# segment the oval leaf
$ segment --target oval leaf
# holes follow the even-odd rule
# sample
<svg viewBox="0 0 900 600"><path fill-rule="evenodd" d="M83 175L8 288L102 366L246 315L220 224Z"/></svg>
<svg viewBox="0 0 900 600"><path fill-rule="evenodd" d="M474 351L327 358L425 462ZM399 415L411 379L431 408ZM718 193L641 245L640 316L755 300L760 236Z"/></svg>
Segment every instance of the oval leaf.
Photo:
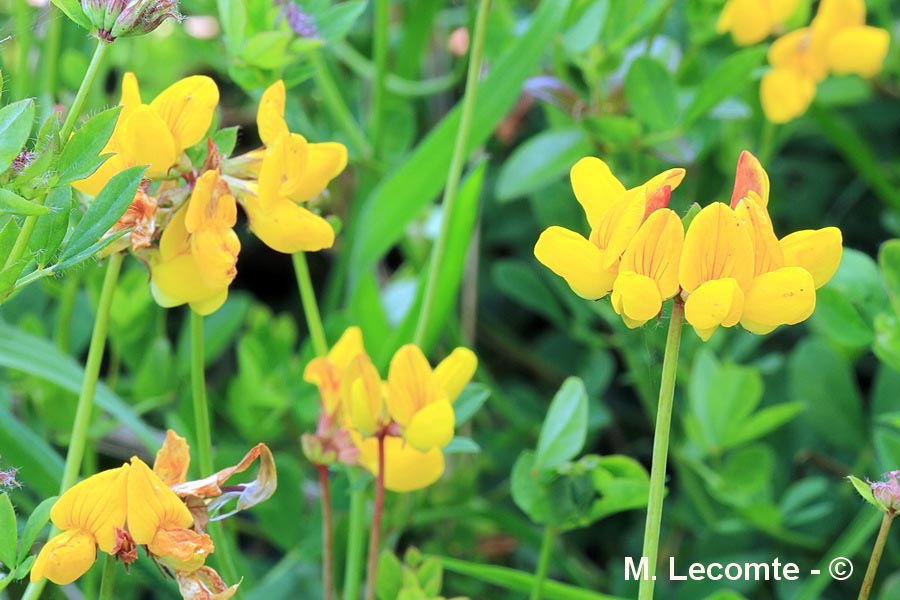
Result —
<svg viewBox="0 0 900 600"><path fill-rule="evenodd" d="M678 124L677 94L674 82L668 71L656 60L646 57L640 57L634 61L625 79L624 90L632 112L636 116L652 130L661 131L672 129Z"/></svg>
<svg viewBox="0 0 900 600"><path fill-rule="evenodd" d="M45 214L51 210L48 207L29 201L15 193L5 189L0 189L0 214L6 213L25 216L33 216Z"/></svg>
<svg viewBox="0 0 900 600"><path fill-rule="evenodd" d="M576 377L569 377L563 384L555 396L543 424L538 442L535 458L535 468L541 470L553 469L577 456L583 448L586 438L588 422L588 399L585 387L581 379Z"/></svg>
<svg viewBox="0 0 900 600"><path fill-rule="evenodd" d="M0 172L6 171L25 146L31 131L35 114L35 108L33 99L26 99L8 105L0 110Z"/></svg>
<svg viewBox="0 0 900 600"><path fill-rule="evenodd" d="M497 199L503 201L527 195L556 180L568 172L579 159L591 153L592 147L587 135L581 129L573 128L563 130L543 132L533 137L516 149L502 167L497 181L496 190Z"/></svg>

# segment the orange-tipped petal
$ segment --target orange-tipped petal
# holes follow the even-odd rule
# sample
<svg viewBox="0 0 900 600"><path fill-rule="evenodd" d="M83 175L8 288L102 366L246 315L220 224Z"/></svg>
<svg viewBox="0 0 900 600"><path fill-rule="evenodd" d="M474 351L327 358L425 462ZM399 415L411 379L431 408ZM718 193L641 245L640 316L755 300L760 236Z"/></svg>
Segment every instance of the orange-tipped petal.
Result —
<svg viewBox="0 0 900 600"><path fill-rule="evenodd" d="M767 173L757 158L745 149L741 154L737 164L734 187L731 199L731 208L736 208L739 201L751 191L755 192L758 196L762 207L766 207L769 200L770 185Z"/></svg>

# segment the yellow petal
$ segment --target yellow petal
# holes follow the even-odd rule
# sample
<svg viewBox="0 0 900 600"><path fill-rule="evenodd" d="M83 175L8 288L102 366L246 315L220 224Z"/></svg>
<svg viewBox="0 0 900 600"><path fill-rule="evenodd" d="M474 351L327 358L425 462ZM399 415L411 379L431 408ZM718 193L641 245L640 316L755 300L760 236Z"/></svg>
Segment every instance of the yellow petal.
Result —
<svg viewBox="0 0 900 600"><path fill-rule="evenodd" d="M222 227L233 227L236 223L237 214L236 203L227 185L220 177L218 171L208 170L197 179L188 204L185 216L185 227L188 232L193 233L208 225L214 225Z"/></svg>
<svg viewBox="0 0 900 600"><path fill-rule="evenodd" d="M746 227L742 225L735 212L723 203L716 202L707 206L698 213L691 223L685 237L679 268L679 283L690 294L705 282L725 278L733 278L741 288L747 287L752 279L754 265L753 244Z"/></svg>
<svg viewBox="0 0 900 600"><path fill-rule="evenodd" d="M297 134L291 134L278 137L271 146L267 148L260 169L259 176L258 195L263 204L276 201L295 192L304 184L308 159L308 144L304 137Z"/></svg>
<svg viewBox="0 0 900 600"><path fill-rule="evenodd" d="M143 105L136 108L122 125L121 134L117 139L123 157L127 163L134 165L148 165L147 177L163 177L178 159L178 151L175 140L167 128L165 122L153 111L148 107Z"/></svg>
<svg viewBox="0 0 900 600"><path fill-rule="evenodd" d="M615 270L607 270L602 267L603 253L599 248L575 232L560 227L554 226L544 230L534 248L535 257L544 265L564 279L573 291L583 298L594 300L604 297L611 290L615 277Z"/></svg>
<svg viewBox="0 0 900 600"><path fill-rule="evenodd" d="M721 325L728 327L735 325L740 318L744 303L744 295L736 280L732 278L726 278L709 281L704 283L690 294L685 304L685 319L694 327L696 332L704 341L708 340L717 327Z"/></svg>
<svg viewBox="0 0 900 600"><path fill-rule="evenodd" d="M735 209L738 202L752 191L756 193L762 207L766 207L769 200L770 186L769 177L759 161L753 154L745 150L740 155L737 165L734 186L730 206Z"/></svg>
<svg viewBox="0 0 900 600"><path fill-rule="evenodd" d="M267 88L260 99L257 117L257 125L260 138L265 146L273 144L280 135L289 131L284 117L286 98L286 90L283 81L279 80Z"/></svg>
<svg viewBox="0 0 900 600"><path fill-rule="evenodd" d="M644 190L645 197L648 198L661 188L668 186L673 190L677 188L683 180L686 174L686 170L682 168L674 168L665 171L657 175L652 178L642 186Z"/></svg>
<svg viewBox="0 0 900 600"><path fill-rule="evenodd" d="M215 312L226 302L228 294L228 287L218 291L213 295L188 302L190 308L194 312L202 316L207 316Z"/></svg>
<svg viewBox="0 0 900 600"><path fill-rule="evenodd" d="M36 582L44 577L58 585L66 585L72 583L88 571L95 561L97 554L97 548L94 537L89 533L82 530L71 530L61 533L48 541L36 558L30 573L30 582Z"/></svg>
<svg viewBox="0 0 900 600"><path fill-rule="evenodd" d="M334 243L334 230L328 221L287 199L279 198L264 205L257 197L245 196L242 203L248 218L249 226L252 232L269 247L279 252L290 254L300 251L312 252L332 247Z"/></svg>
<svg viewBox="0 0 900 600"><path fill-rule="evenodd" d="M829 227L817 230L804 230L793 233L781 239L780 244L783 251L786 266L799 266L806 270L812 275L816 289L820 288L828 282L838 269L842 254L842 234L839 228L833 227Z"/></svg>
<svg viewBox="0 0 900 600"><path fill-rule="evenodd" d="M357 430L364 438L373 435L385 424L383 387L379 373L367 355L363 353L358 355L351 361L343 375L341 386L341 396L344 409L345 419L349 428Z"/></svg>
<svg viewBox="0 0 900 600"><path fill-rule="evenodd" d="M348 159L347 148L342 144L334 142L309 143L306 165L296 188L288 194L292 201L299 202L304 202L321 194L330 182L346 169Z"/></svg>
<svg viewBox="0 0 900 600"><path fill-rule="evenodd" d="M654 283L657 292L663 300L673 296L678 292L678 270L684 239L684 231L682 221L674 211L667 209L654 210L637 232L623 255L619 268L619 278L625 270L651 278Z"/></svg>
<svg viewBox="0 0 900 600"><path fill-rule="evenodd" d="M159 529L181 529L189 527L193 524L194 519L184 502L142 461L136 457L132 457L127 486L128 518L127 517L128 529L137 545L151 544Z"/></svg>
<svg viewBox="0 0 900 600"><path fill-rule="evenodd" d="M746 227L750 235L754 249L754 276L781 268L784 264L783 252L774 233L770 217L759 201L759 196L753 191L749 191L747 196L739 201L735 210L736 215Z"/></svg>
<svg viewBox="0 0 900 600"><path fill-rule="evenodd" d="M626 189L611 172L605 162L598 158L592 157L586 157L579 160L572 168L570 172L570 178L574 193L585 212L588 222L592 228L596 227L604 213L621 198Z"/></svg>
<svg viewBox="0 0 900 600"><path fill-rule="evenodd" d="M626 324L629 328L634 328L642 325L659 313L662 307L662 299L656 282L648 277L629 270L620 272L616 280L612 291L611 302L616 313L627 317Z"/></svg>
<svg viewBox="0 0 900 600"><path fill-rule="evenodd" d="M138 82L136 77L133 72L126 72L123 77L122 84L122 91L119 104L122 107L119 114L119 121L125 119L135 109L142 104L141 96Z"/></svg>
<svg viewBox="0 0 900 600"><path fill-rule="evenodd" d="M129 165L123 156L118 154L115 154L107 158L93 174L86 178L72 183L72 186L77 190L90 196L96 196L114 175L126 169Z"/></svg>
<svg viewBox="0 0 900 600"><path fill-rule="evenodd" d="M426 358L417 345L407 344L400 348L393 356L389 367L387 404L389 412L395 421L404 427L408 425L416 412L427 405L437 400L437 389L433 380L432 370Z"/></svg>
<svg viewBox="0 0 900 600"><path fill-rule="evenodd" d="M191 235L191 250L204 282L207 287L220 290L229 286L236 276L237 272L236 264L240 245L239 239L233 230L228 228L220 229L204 228Z"/></svg>
<svg viewBox="0 0 900 600"><path fill-rule="evenodd" d="M168 487L185 481L190 463L189 446L185 438L181 437L175 431L168 429L166 438L155 458L153 470Z"/></svg>
<svg viewBox="0 0 900 600"><path fill-rule="evenodd" d="M773 16L759 0L729 0L724 7L717 23L717 31L721 33L730 32L735 44L743 46L755 44L765 39L770 33L774 25Z"/></svg>
<svg viewBox="0 0 900 600"><path fill-rule="evenodd" d="M340 368L345 368L356 356L365 352L362 333L361 329L357 326L352 326L347 328L328 353L328 360L336 366Z"/></svg>
<svg viewBox="0 0 900 600"><path fill-rule="evenodd" d="M400 438L388 436L384 439L385 457L385 485L387 489L396 492L408 492L426 488L438 480L444 471L445 465L443 453L436 447L426 452L421 452ZM362 440L356 434L354 442L360 450L359 459L361 465L372 473L377 476L378 470L377 439L373 438Z"/></svg>
<svg viewBox="0 0 900 600"><path fill-rule="evenodd" d="M598 227L592 230L590 241L603 251L603 260L601 266L608 271L615 268L628 245L639 229L645 217L647 208L646 190L642 187L630 190L624 195L622 200L611 207L601 219Z"/></svg>
<svg viewBox="0 0 900 600"><path fill-rule="evenodd" d="M190 245L189 234L186 227L187 205L177 211L168 224L166 224L160 239L159 255L164 260L169 260L176 257L190 252Z"/></svg>
<svg viewBox="0 0 900 600"><path fill-rule="evenodd" d="M161 559L164 564L177 571L192 572L203 566L207 556L214 552L214 545L208 534L201 534L186 528L159 529L148 546L150 552Z"/></svg>
<svg viewBox="0 0 900 600"><path fill-rule="evenodd" d="M773 22L777 24L782 24L796 13L802 1L803 0L770 0L769 4Z"/></svg>
<svg viewBox="0 0 900 600"><path fill-rule="evenodd" d="M813 279L809 272L799 267L786 267L767 273L755 278L745 297L743 313L741 319L741 326L755 334L766 334L781 325L792 325L806 320L814 311L816 298Z"/></svg>
<svg viewBox="0 0 900 600"><path fill-rule="evenodd" d="M64 493L51 509L51 520L59 529L66 530L78 529L93 535L98 546L105 552L110 552L115 544L115 528L124 528L126 517L126 483L130 469L127 464L121 467L100 472L80 482Z"/></svg>
<svg viewBox="0 0 900 600"><path fill-rule="evenodd" d="M201 141L210 127L215 109L219 99L219 91L214 81L206 76L190 76L179 81L165 89L151 102L150 107L163 121L174 139L176 148L179 153Z"/></svg>
<svg viewBox="0 0 900 600"><path fill-rule="evenodd" d="M772 122L778 124L785 123L804 114L814 98L816 93L816 85L813 79L799 71L791 69L776 68L763 75L760 91L762 106L767 119Z"/></svg>
<svg viewBox="0 0 900 600"><path fill-rule="evenodd" d="M829 37L841 29L863 25L865 21L866 9L864 0L821 0L816 15L812 23L811 27L818 36Z"/></svg>
<svg viewBox="0 0 900 600"><path fill-rule="evenodd" d="M439 400L424 407L415 413L403 433L407 442L415 448L424 452L435 447L441 448L447 445L453 439L455 424L455 415L451 403L445 400Z"/></svg>
<svg viewBox="0 0 900 600"><path fill-rule="evenodd" d="M192 254L179 255L169 260L164 260L156 253L150 256L149 262L151 274L151 293L155 301L161 306L167 308L189 303L196 312L206 315L216 311L224 302L227 297L227 288L213 288L206 284L204 275Z"/></svg>
<svg viewBox="0 0 900 600"><path fill-rule="evenodd" d="M434 380L437 385L444 390L446 399L451 403L455 401L472 378L477 368L477 357L471 350L459 346L434 369Z"/></svg>
<svg viewBox="0 0 900 600"><path fill-rule="evenodd" d="M890 36L887 30L865 26L846 28L838 32L828 44L827 55L830 68L835 74L841 75L854 74L864 77L873 77L881 72L884 59L887 54L890 43Z"/></svg>

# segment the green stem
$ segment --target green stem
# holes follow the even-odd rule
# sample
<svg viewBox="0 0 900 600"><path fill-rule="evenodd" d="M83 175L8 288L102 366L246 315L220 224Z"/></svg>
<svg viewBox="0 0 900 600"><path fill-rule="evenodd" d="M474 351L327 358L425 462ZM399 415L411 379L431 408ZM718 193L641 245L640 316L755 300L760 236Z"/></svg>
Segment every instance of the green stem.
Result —
<svg viewBox="0 0 900 600"><path fill-rule="evenodd" d="M108 43L98 39L98 44L92 58L60 133L60 138L64 144L68 139L80 114L89 91L93 84L107 51ZM4 263L4 269L19 261L27 248L38 216L27 216L24 221L12 250Z"/></svg>
<svg viewBox="0 0 900 600"><path fill-rule="evenodd" d="M313 346L316 356L325 356L329 350L311 279L307 262L303 252L297 252L292 255L294 269L303 308Z"/></svg>
<svg viewBox="0 0 900 600"><path fill-rule="evenodd" d="M57 73L60 51L62 26L65 17L62 12L51 3L47 8L47 17L46 30L41 57L42 68L41 73L41 83L40 90L43 97L53 100L56 90Z"/></svg>
<svg viewBox="0 0 900 600"><path fill-rule="evenodd" d="M114 588L116 572L116 556L107 553L102 574L100 590L98 600L112 600Z"/></svg>
<svg viewBox="0 0 900 600"><path fill-rule="evenodd" d="M191 376L193 408L196 432L196 445L201 477L212 475L215 471L213 462L209 412L205 378L205 362L203 316L190 310L191 354ZM239 580L233 557L230 540L225 539L224 532L219 523L209 523L207 532L213 540L217 557L225 579L230 584Z"/></svg>
<svg viewBox="0 0 900 600"><path fill-rule="evenodd" d="M390 12L390 0L374 0L373 46L373 59L375 70L372 93L370 123L371 141L377 147L381 138L381 133L384 111L384 101L386 93L388 48L389 44Z"/></svg>
<svg viewBox="0 0 900 600"><path fill-rule="evenodd" d="M369 550L367 568L367 582L365 600L375 600L375 595L377 583L377 571L384 504L385 494L385 459L384 434L379 434L378 439L378 473L376 477L376 491L369 545Z"/></svg>
<svg viewBox="0 0 900 600"><path fill-rule="evenodd" d="M885 513L875 542L865 576L858 596L858 600L868 600L872 589L877 571L888 537L891 526L894 518L893 514Z"/></svg>
<svg viewBox="0 0 900 600"><path fill-rule="evenodd" d="M314 69L314 77L317 88L322 95L325 106L342 129L357 152L367 161L372 155L372 148L354 118L329 70L327 65L320 51L314 51L309 54L311 63Z"/></svg>
<svg viewBox="0 0 900 600"><path fill-rule="evenodd" d="M362 485L361 476L357 469L349 468L348 472L350 491L351 496L344 581L343 600L358 600L363 562L365 524L366 488Z"/></svg>
<svg viewBox="0 0 900 600"><path fill-rule="evenodd" d="M124 257L120 252L110 256L105 274L87 358L81 392L79 396L60 489L60 495L73 486L77 481L84 456L94 399L107 337L112 303L116 285ZM29 584L21 600L35 600L39 598L47 580L43 579ZM50 535L54 535L57 531L54 527Z"/></svg>
<svg viewBox="0 0 900 600"><path fill-rule="evenodd" d="M334 559L333 546L333 525L332 506L329 477L329 470L327 466L319 465L318 468L320 482L323 517L322 525L323 543L323 600L333 600L333 563Z"/></svg>
<svg viewBox="0 0 900 600"><path fill-rule="evenodd" d="M33 22L31 13L32 9L28 4L27 0L14 0L14 22L16 26L16 37L17 55L13 94L17 98L27 98L30 94L29 86L32 79L27 66L33 38L32 33Z"/></svg>
<svg viewBox="0 0 900 600"><path fill-rule="evenodd" d="M530 600L540 600L544 582L548 572L552 550L556 536L556 529L546 525L541 543L539 558L533 587L530 596Z"/></svg>
<svg viewBox="0 0 900 600"><path fill-rule="evenodd" d="M761 164L765 165L769 163L775 150L775 139L776 125L767 119L766 118L763 130L761 134L760 142L758 150L758 158Z"/></svg>
<svg viewBox="0 0 900 600"><path fill-rule="evenodd" d="M490 0L480 0L476 19L459 126L452 155L447 181L442 200L442 215L440 232L432 250L426 286L414 336L414 343L422 345L427 329L428 321L436 296L440 268L449 238L449 228L468 146L469 135L471 130L479 81L486 28L490 5Z"/></svg>
<svg viewBox="0 0 900 600"><path fill-rule="evenodd" d="M684 314L684 305L677 297L673 302L663 362L652 459L648 505L642 557L647 558L648 569L646 577L640 581L638 600L652 600L658 556L658 551L665 485L666 469L677 365Z"/></svg>
<svg viewBox="0 0 900 600"><path fill-rule="evenodd" d="M64 352L68 353L70 345L71 329L72 318L79 289L80 278L77 272L70 272L64 280L60 298L54 337L58 347Z"/></svg>
<svg viewBox="0 0 900 600"><path fill-rule="evenodd" d="M60 132L60 139L64 143L68 140L82 111L84 103L103 62L104 58L110 44L102 40L98 40L96 48L90 63Z"/></svg>

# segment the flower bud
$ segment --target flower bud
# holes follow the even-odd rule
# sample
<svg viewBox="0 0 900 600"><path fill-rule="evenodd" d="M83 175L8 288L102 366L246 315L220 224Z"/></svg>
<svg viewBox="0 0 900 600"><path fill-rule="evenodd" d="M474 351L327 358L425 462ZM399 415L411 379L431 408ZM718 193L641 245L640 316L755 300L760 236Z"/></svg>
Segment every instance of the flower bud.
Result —
<svg viewBox="0 0 900 600"><path fill-rule="evenodd" d="M85 15L96 30L97 35L102 39L111 42L120 37L145 34L155 30L165 19L170 18L181 19L177 9L178 0L80 0Z"/></svg>
<svg viewBox="0 0 900 600"><path fill-rule="evenodd" d="M884 506L886 511L892 514L900 510L900 482L898 482L898 476L900 472L896 470L883 474L887 481L879 482L872 482L870 485L872 492L874 498Z"/></svg>

